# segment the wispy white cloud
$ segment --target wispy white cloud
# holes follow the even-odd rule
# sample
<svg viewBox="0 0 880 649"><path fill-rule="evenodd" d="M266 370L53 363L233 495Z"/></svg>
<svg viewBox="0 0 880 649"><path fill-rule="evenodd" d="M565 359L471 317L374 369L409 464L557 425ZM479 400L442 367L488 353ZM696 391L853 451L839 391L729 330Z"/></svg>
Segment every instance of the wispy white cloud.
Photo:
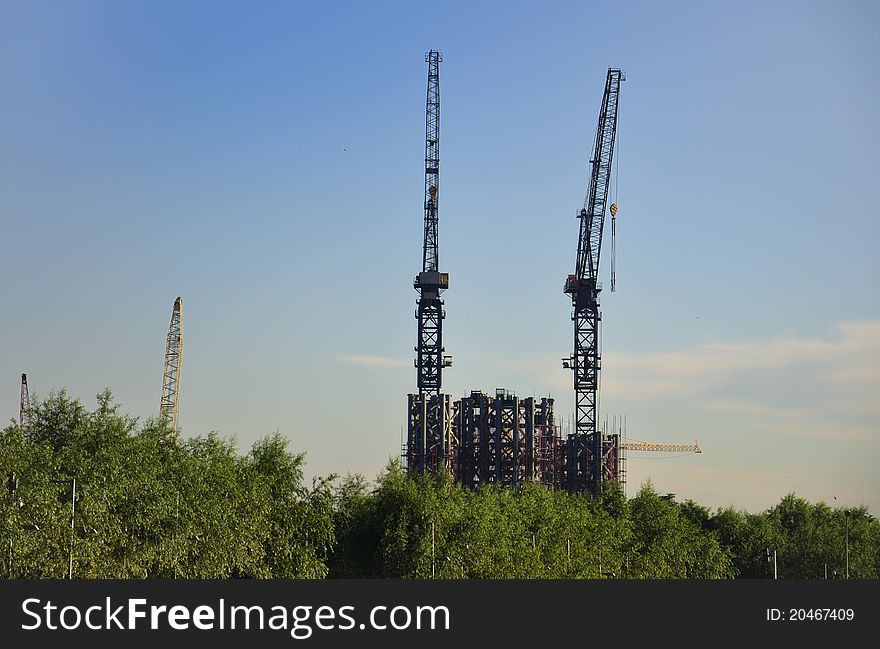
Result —
<svg viewBox="0 0 880 649"><path fill-rule="evenodd" d="M736 427L818 439L854 440L880 443L880 359L880 320L842 323L830 335L824 338L811 338L789 333L771 338L746 341L721 341L672 351L642 354L608 352L604 354L601 391L607 397L646 404L674 401L677 407L703 415L698 418L706 422L706 413L717 413L716 423L736 421ZM494 365L532 374L542 384L561 391L571 390L571 374L560 370L556 358L520 358L515 367L509 359L499 359Z"/></svg>
<svg viewBox="0 0 880 649"><path fill-rule="evenodd" d="M799 338L792 335L765 340L715 343L673 352L649 354L605 354L603 392L627 399L654 401L674 398L685 407L704 412L716 412L740 417L742 426L754 428L757 422L764 431L817 439L880 442L880 360L880 321L842 323L833 336L826 339Z"/></svg>
<svg viewBox="0 0 880 649"><path fill-rule="evenodd" d="M778 470L771 472L761 469L750 469L746 467L724 467L714 463L706 463L699 455L692 458L669 461L648 462L642 459L629 465L627 491L632 496L649 479L659 491L674 489L680 500L692 498L700 502L711 502L720 507L735 503L738 508L746 508L752 511L758 511L774 504L786 493L792 491L800 493L802 485L815 477L803 472ZM730 496L736 494L735 499Z"/></svg>
<svg viewBox="0 0 880 649"><path fill-rule="evenodd" d="M789 423L782 422L765 424L764 428L767 433L793 436L818 440L853 441L875 443L880 442L880 431L877 426L865 425L847 421L843 424L822 416L812 410L808 410L789 417Z"/></svg>
<svg viewBox="0 0 880 649"><path fill-rule="evenodd" d="M626 473L632 494L645 479L654 478L656 487L717 506L733 503L756 511L776 503L783 494L793 491L812 500L830 499L833 493L842 501L878 507L879 480L871 462L880 446L880 320L843 323L819 337L787 332L749 340L726 340L652 353L617 353L605 350L600 390L605 404L628 415L632 437L661 442L699 441L703 454L677 458L664 454L633 454ZM488 375L505 375L525 385L551 386L555 395L572 395L571 373L561 369L557 356L519 354L472 357L467 364L479 362Z"/></svg>
<svg viewBox="0 0 880 649"><path fill-rule="evenodd" d="M394 358L390 358L373 355L343 355L335 357L337 361L342 363L372 367L403 367L409 365L409 361Z"/></svg>
<svg viewBox="0 0 880 649"><path fill-rule="evenodd" d="M775 407L740 398L712 397L701 400L701 405L702 409L713 411L730 413L740 415L756 415L760 416L771 415L796 416L802 412L796 408Z"/></svg>
<svg viewBox="0 0 880 649"><path fill-rule="evenodd" d="M603 385L605 389L640 398L662 398L675 395L709 395L733 379L758 373L765 377L785 372L804 370L801 379L819 380L855 388L870 387L880 394L880 320L841 324L834 339L823 340L788 337L760 341L722 342L704 345L692 349L652 354L605 354Z"/></svg>

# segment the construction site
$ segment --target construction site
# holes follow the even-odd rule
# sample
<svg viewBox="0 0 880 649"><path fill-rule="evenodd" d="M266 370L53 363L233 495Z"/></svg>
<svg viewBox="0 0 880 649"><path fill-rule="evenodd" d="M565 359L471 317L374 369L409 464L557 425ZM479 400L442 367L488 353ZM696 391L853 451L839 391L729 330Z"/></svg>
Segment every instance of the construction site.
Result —
<svg viewBox="0 0 880 649"><path fill-rule="evenodd" d="M600 427L599 392L601 363L600 258L605 231L606 213L610 215L610 292L616 291L616 202L609 203L617 131L620 91L626 75L619 68L608 69L602 94L594 143L590 151L588 186L583 206L574 212L578 222L575 271L564 278L563 292L571 301L570 317L573 324L573 351L562 359L562 368L572 371L575 409L567 433L555 411L553 397L520 397L504 388L496 388L493 395L477 388L458 398L443 391L442 375L453 363L443 344L443 325L446 315L442 294L450 288L450 273L439 270L440 150L440 75L441 53L432 49L425 55L427 82L424 175L424 234L422 244L422 266L412 285L419 295L416 303L417 339L415 350L416 390L407 396L405 442L402 452L407 468L415 474L445 473L468 489L491 484L514 488L532 482L572 493L599 495L607 483L616 482L625 488L627 451L691 454L702 452L697 443L666 444L633 440L626 437L625 417L614 416ZM175 298L165 346L159 419L172 431L177 431L183 351L182 297ZM28 426L30 402L27 374L21 374L20 426Z"/></svg>
<svg viewBox="0 0 880 649"><path fill-rule="evenodd" d="M608 204L617 132L620 90L626 74L620 69L608 68L598 116L598 124L590 158L589 183L583 206L576 213L579 224L575 272L565 278L563 292L570 297L573 328L573 352L562 360L562 367L572 371L575 402L573 430L564 436L555 415L553 398L520 397L498 388L493 396L477 389L458 399L442 391L443 370L452 366L452 356L445 354L442 331L446 314L441 294L450 287L450 274L439 270L440 141L440 52L432 50L426 54L427 71L423 263L413 285L418 293L416 358L417 390L407 396L407 435L404 454L408 468L417 474L446 472L466 488L487 484L515 487L531 481L573 493L599 494L608 482L626 483L626 450L690 453L702 452L697 444L662 444L627 440L621 426L599 427L598 397L601 362L600 259L607 211L611 217L611 252L610 291L616 290L615 263L617 203Z"/></svg>
<svg viewBox="0 0 880 649"><path fill-rule="evenodd" d="M97 647L141 635L172 645L217 634L287 645L476 643L516 647L646 635L699 642L732 626L744 641L801 631L862 639L880 571L880 302L876 173L880 166L880 79L874 71L880 3L487 3L123 2L6 2L0 192L4 239L0 371L0 593L3 646L52 645L74 633ZM698 629L670 628L686 609Z"/></svg>

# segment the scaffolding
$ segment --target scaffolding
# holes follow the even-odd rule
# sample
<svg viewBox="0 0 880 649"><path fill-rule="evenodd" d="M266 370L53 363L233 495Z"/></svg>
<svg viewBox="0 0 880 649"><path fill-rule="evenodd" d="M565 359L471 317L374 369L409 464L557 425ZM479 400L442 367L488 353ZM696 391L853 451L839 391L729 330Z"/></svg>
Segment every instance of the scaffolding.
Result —
<svg viewBox="0 0 880 649"><path fill-rule="evenodd" d="M497 389L494 397L476 390L454 402L449 395L430 396L410 394L408 398L409 405L407 442L404 452L409 467L419 473L445 471L466 488L475 488L484 484L494 484L507 487L516 487L528 482L538 482L552 488L561 488L563 455L554 415L552 398L520 398L504 389ZM432 430L440 430L444 433L438 437L432 435Z"/></svg>
<svg viewBox="0 0 880 649"><path fill-rule="evenodd" d="M435 473L444 472L456 474L455 450L457 446L453 431L454 406L451 395L422 393L408 395L407 439L405 454L408 468L420 474L427 472Z"/></svg>

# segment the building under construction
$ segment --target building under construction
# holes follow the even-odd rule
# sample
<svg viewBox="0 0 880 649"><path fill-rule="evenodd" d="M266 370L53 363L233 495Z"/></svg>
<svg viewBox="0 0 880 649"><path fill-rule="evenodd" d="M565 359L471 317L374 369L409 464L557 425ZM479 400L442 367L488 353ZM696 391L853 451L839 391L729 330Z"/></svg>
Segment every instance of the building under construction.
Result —
<svg viewBox="0 0 880 649"><path fill-rule="evenodd" d="M539 482L553 488L565 486L565 448L554 415L554 400L550 398L521 397L499 388L493 396L477 390L455 401L449 394L432 395L410 394L408 398L409 409L407 445L405 451L408 467L419 473L444 471L452 474L458 482L470 487L486 484L517 486L527 482Z"/></svg>
<svg viewBox="0 0 880 649"><path fill-rule="evenodd" d="M447 472L463 485L474 487L484 484L495 484L514 487L527 482L536 482L555 488L583 491L594 487L585 478L592 466L590 455L584 463L585 449L593 448L580 428L564 440L555 421L553 398L518 397L500 388L493 396L477 390L457 400L442 391L442 371L453 363L443 347L442 328L445 315L441 293L449 288L449 274L440 272L438 225L440 190L440 102L439 69L443 55L433 50L426 54L428 72L426 121L423 264L413 286L419 293L416 314L418 329L415 363L418 392L408 395L406 458L408 467L416 473ZM611 446L606 452L606 478L617 478L617 436L607 436ZM613 114L616 122L616 94Z"/></svg>
<svg viewBox="0 0 880 649"><path fill-rule="evenodd" d="M453 363L443 347L442 326L446 315L440 294L449 288L449 273L439 272L439 240L438 236L440 147L440 103L439 70L442 54L432 50L424 58L428 65L426 123L423 264L413 283L419 294L416 313L418 331L415 363L418 392L408 395L406 457L408 468L418 474L443 472L451 474L457 482L468 487L490 484L516 487L530 481L575 493L601 494L604 483L625 481L625 454L626 450L701 453L698 444L662 444L624 440L618 425L599 429L598 396L600 361L599 263L606 211L611 214L611 291L615 291L616 203L608 204L617 127L619 90L625 77L621 69L608 69L592 153L589 185L583 207L576 212L579 224L575 273L567 276L563 291L572 301L574 352L563 360L563 367L574 372L575 413L571 432L564 437L555 417L553 398L518 397L499 388L493 396L477 390L457 400L442 391L442 371Z"/></svg>
<svg viewBox="0 0 880 649"><path fill-rule="evenodd" d="M442 327L445 314L440 294L449 287L449 274L439 272L439 240L438 236L440 145L440 101L439 70L442 54L432 50L425 56L428 67L426 122L423 265L413 284L419 292L416 314L418 329L415 364L418 392L408 395L406 459L408 467L417 473L450 472L458 482L471 488L485 483L515 487L529 481L571 491L599 493L602 482L619 479L620 436L600 433L595 424L599 365L598 342L598 287L596 276L616 129L618 89L622 76L619 70L609 70L601 111L590 188L584 208L578 214L581 224L576 275L569 275L564 291L572 296L575 327L575 352L564 364L574 370L577 411L576 430L564 440L555 422L552 398L519 398L500 389L492 396L476 390L458 400L442 392L442 371L453 363L442 344Z"/></svg>
<svg viewBox="0 0 880 649"><path fill-rule="evenodd" d="M521 398L500 388L493 397L480 391L475 391L455 402L453 408L453 474L460 483L469 487L476 487L482 484L497 484L515 487L526 482L538 482L556 489L564 484L564 452L554 417L553 398Z"/></svg>
<svg viewBox="0 0 880 649"><path fill-rule="evenodd" d="M408 467L418 473L445 471L462 485L472 488L487 484L516 487L528 482L536 482L553 489L563 489L573 492L579 491L579 473L575 462L581 447L575 433L564 435L555 415L553 398L519 397L505 389L497 389L494 396L477 390L456 400L445 394L424 398L417 394L409 394L408 442L405 451ZM624 453L630 444L623 442L620 433L608 434L611 450L609 461L612 480L625 481ZM635 450L658 451L681 450L681 445L668 445L639 442Z"/></svg>

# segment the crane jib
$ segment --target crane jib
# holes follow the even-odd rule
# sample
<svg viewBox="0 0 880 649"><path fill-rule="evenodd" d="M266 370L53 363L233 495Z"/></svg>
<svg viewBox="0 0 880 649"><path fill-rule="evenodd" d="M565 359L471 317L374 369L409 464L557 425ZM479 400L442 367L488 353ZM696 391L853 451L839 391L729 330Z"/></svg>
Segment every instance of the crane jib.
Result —
<svg viewBox="0 0 880 649"><path fill-rule="evenodd" d="M590 186L583 207L579 214L581 221L576 272L579 279L588 279L597 280L598 274L605 214L610 181L617 125L619 87L625 77L620 70L610 69L607 76L591 162Z"/></svg>
<svg viewBox="0 0 880 649"><path fill-rule="evenodd" d="M432 50L426 54L425 60L428 64L428 78L426 104L425 158L425 182L423 260L422 272L437 272L439 265L438 221L437 216L439 197L440 96L439 81L439 65L443 58L439 52Z"/></svg>

